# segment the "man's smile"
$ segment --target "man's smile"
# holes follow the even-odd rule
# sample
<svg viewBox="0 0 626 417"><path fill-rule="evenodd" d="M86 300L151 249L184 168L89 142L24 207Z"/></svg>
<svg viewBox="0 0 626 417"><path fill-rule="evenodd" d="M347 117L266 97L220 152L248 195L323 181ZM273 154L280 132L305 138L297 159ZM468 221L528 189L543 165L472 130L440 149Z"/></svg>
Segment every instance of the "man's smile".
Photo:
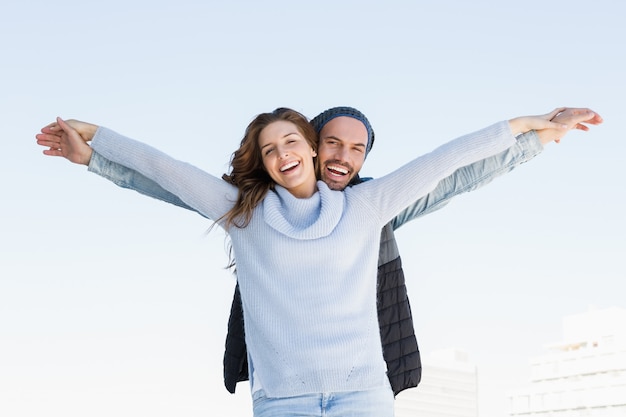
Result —
<svg viewBox="0 0 626 417"><path fill-rule="evenodd" d="M329 175L343 177L350 174L351 170L352 171L351 167L346 164L341 164L335 161L327 163L326 164L326 169L329 174Z"/></svg>

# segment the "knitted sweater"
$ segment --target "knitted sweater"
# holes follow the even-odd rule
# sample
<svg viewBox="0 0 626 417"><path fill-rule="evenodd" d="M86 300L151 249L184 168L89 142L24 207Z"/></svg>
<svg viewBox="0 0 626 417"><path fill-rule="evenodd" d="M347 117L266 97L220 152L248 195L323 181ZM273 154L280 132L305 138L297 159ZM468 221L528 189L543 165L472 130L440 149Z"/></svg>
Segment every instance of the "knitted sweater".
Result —
<svg viewBox="0 0 626 417"><path fill-rule="evenodd" d="M386 366L383 360L376 308L376 273L381 228L405 207L434 188L439 181L461 167L502 151L516 143L507 122L501 122L472 134L463 136L407 164L388 175L339 192L330 190L322 181L317 182L318 191L310 198L298 199L278 185L255 209L248 227L242 228L232 227L228 230L236 257L251 368L269 397L286 397L310 393L352 391L382 387L386 382ZM238 190L222 180L186 163L178 161L147 145L131 140L105 128L99 128L92 142L93 149L107 158L137 171L153 180L210 219L217 219L230 209Z"/></svg>

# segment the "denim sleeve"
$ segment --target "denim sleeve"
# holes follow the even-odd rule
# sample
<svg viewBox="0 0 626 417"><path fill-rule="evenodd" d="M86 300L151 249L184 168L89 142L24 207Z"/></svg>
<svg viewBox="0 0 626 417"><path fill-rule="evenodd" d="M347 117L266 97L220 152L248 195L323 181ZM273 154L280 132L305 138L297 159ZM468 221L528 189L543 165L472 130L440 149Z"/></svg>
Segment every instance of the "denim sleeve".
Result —
<svg viewBox="0 0 626 417"><path fill-rule="evenodd" d="M111 181L121 187L133 190L150 197L199 213L195 210L186 204L175 195L163 189L160 185L139 173L129 168L111 161L94 151L88 166L88 171L95 173Z"/></svg>
<svg viewBox="0 0 626 417"><path fill-rule="evenodd" d="M530 131L518 137L516 143L508 149L498 154L459 169L448 177L440 181L436 188L427 195L418 200L395 217L391 222L394 230L412 220L440 209L447 205L453 197L463 193L475 190L489 183L495 178L511 171L518 166L532 159L543 151L543 147L535 131Z"/></svg>

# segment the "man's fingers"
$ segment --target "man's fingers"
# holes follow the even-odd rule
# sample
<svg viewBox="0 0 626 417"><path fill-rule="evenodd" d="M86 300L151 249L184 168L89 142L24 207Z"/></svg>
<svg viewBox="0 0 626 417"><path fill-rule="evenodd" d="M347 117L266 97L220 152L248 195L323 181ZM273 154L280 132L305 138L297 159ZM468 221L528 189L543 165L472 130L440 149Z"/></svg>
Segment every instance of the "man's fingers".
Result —
<svg viewBox="0 0 626 417"><path fill-rule="evenodd" d="M589 127L588 127L585 125L578 123L574 128L578 130L589 131Z"/></svg>
<svg viewBox="0 0 626 417"><path fill-rule="evenodd" d="M47 141L41 140L37 140L37 144L45 147L57 149L60 148L60 143L56 142Z"/></svg>
<svg viewBox="0 0 626 417"><path fill-rule="evenodd" d="M36 137L37 139L54 141L60 142L60 136L55 134L43 133L39 133L41 134L37 134Z"/></svg>
<svg viewBox="0 0 626 417"><path fill-rule="evenodd" d="M49 149L43 151L43 154L49 156L64 156L60 150L56 149Z"/></svg>
<svg viewBox="0 0 626 417"><path fill-rule="evenodd" d="M37 134L36 137L37 143L42 146L53 147L51 148L56 148L60 147L60 137L59 137L55 135L41 134Z"/></svg>

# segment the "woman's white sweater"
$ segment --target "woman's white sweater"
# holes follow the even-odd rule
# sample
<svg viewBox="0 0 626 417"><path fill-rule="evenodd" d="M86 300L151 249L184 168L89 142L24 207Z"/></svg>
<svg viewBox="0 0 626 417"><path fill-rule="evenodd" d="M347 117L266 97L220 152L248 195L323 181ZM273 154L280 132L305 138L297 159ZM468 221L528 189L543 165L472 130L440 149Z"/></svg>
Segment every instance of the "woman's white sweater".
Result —
<svg viewBox="0 0 626 417"><path fill-rule="evenodd" d="M354 391L380 387L387 383L377 321L376 300L376 271L381 228L403 209L433 189L439 181L459 168L503 151L515 143L508 122L503 121L474 133L460 137L412 161L386 176L341 191L331 191L321 180L317 183L319 191L308 199L297 199L281 186L270 192L256 209L248 226L244 228L231 227L228 231L232 241L243 305L246 343L248 348L253 385L262 386L269 397L286 397L310 393ZM237 189L223 180L186 163L178 161L153 148L100 127L92 142L93 150L106 158L140 172L210 219L218 219L232 207L237 195Z"/></svg>

